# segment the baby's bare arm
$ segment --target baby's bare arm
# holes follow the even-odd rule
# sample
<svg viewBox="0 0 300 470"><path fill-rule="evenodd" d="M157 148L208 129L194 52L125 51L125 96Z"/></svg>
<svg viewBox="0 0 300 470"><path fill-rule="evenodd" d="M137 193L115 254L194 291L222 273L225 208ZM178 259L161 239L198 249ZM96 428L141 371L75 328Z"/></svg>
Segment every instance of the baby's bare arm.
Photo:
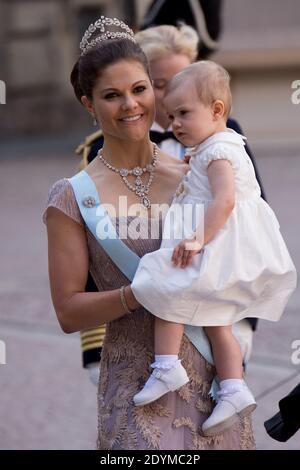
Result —
<svg viewBox="0 0 300 470"><path fill-rule="evenodd" d="M175 266L185 267L191 265L193 257L200 252L202 247L214 238L219 231L225 224L231 213L235 204L235 188L233 168L227 160L218 160L212 162L208 168L208 176L212 194L213 200L206 212L204 218L204 227L202 222L197 228L194 235L191 239L181 241L174 249L172 257L172 261Z"/></svg>
<svg viewBox="0 0 300 470"><path fill-rule="evenodd" d="M212 202L207 209L204 219L204 245L214 238L227 221L235 205L235 189L234 174L232 166L227 160L215 160L209 166L207 172L213 198Z"/></svg>

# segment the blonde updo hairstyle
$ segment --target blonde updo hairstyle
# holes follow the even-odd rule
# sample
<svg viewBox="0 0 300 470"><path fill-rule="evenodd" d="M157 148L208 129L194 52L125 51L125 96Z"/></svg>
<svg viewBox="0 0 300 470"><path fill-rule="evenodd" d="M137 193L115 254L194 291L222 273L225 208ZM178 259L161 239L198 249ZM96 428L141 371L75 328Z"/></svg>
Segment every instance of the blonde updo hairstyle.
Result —
<svg viewBox="0 0 300 470"><path fill-rule="evenodd" d="M182 54L187 56L191 62L195 61L198 53L198 46L199 38L197 33L191 26L184 25L177 27L170 25L163 25L161 26L152 27L139 32L135 35L135 39L147 56L149 62L157 60L172 54Z"/></svg>

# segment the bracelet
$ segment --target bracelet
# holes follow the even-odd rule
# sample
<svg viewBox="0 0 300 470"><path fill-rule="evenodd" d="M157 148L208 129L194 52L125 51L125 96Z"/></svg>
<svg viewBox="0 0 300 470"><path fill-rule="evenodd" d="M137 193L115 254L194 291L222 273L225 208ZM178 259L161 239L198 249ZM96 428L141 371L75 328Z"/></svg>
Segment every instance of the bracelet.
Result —
<svg viewBox="0 0 300 470"><path fill-rule="evenodd" d="M120 299L123 307L126 313L132 313L132 310L129 309L125 296L125 286L121 286L120 291Z"/></svg>

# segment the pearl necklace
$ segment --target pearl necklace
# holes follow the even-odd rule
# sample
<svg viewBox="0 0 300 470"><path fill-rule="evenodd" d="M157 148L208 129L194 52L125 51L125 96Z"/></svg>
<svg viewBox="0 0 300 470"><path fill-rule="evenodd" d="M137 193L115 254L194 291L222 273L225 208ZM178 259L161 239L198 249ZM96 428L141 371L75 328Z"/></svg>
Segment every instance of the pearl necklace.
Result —
<svg viewBox="0 0 300 470"><path fill-rule="evenodd" d="M123 168L119 170L113 166L104 158L102 153L102 149L99 150L97 155L104 164L111 170L120 175L123 181L128 188L141 198L141 204L147 209L151 208L151 203L150 199L148 195L150 187L154 178L155 168L157 163L158 157L158 148L156 144L153 144L153 159L151 164L149 164L142 168L138 166L130 170ZM146 185L144 185L141 177L146 172L150 174L148 182ZM136 178L134 184L130 183L127 178L130 175L134 175Z"/></svg>

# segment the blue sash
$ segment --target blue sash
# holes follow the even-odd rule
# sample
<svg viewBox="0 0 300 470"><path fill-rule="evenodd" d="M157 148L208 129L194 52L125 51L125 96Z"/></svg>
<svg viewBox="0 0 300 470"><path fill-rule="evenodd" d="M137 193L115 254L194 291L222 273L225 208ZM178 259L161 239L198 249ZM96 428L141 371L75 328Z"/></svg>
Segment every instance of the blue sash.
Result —
<svg viewBox="0 0 300 470"><path fill-rule="evenodd" d="M131 281L133 278L139 263L140 259L134 252L127 247L122 240L118 238L115 228L112 223L108 213L102 205L94 182L87 172L83 170L68 180L72 186L79 209L81 213L82 217L90 231L104 250L124 275ZM185 334L191 342L206 360L209 364L214 364L210 345L207 337L202 328L189 325L185 325Z"/></svg>

